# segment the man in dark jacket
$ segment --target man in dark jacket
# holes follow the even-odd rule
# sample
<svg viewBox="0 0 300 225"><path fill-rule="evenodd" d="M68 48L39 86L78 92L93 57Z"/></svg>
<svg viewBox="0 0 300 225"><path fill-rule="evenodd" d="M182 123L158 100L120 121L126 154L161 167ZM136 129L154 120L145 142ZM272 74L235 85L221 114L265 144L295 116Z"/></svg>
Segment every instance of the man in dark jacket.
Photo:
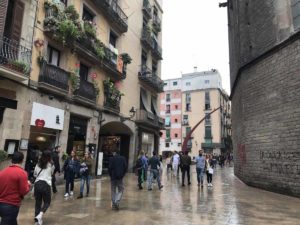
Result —
<svg viewBox="0 0 300 225"><path fill-rule="evenodd" d="M157 154L154 150L153 155L150 159L148 164L150 168L150 176L148 180L148 190L151 191L152 189L152 184L153 178L156 179L157 179L157 183L160 191L163 187L163 185L161 185L159 171L161 164L159 158L158 159Z"/></svg>
<svg viewBox="0 0 300 225"><path fill-rule="evenodd" d="M60 174L60 165L59 158L60 146L56 146L53 151L52 156L53 163L55 168L53 173L52 176L52 189L53 193L57 193L56 182L56 178L55 176L57 172Z"/></svg>
<svg viewBox="0 0 300 225"><path fill-rule="evenodd" d="M110 158L109 163L109 167L108 169L111 180L111 190L112 208L118 210L119 208L120 201L122 197L124 189L123 181L123 177L125 176L127 169L127 163L125 157L119 155L119 151L118 153L117 151L113 153L113 157Z"/></svg>
<svg viewBox="0 0 300 225"><path fill-rule="evenodd" d="M182 177L182 186L185 186L184 182L185 178L185 174L187 173L188 184L189 186L191 184L190 179L190 172L191 158L188 154L188 151L186 151L183 154L182 158L181 156L181 161Z"/></svg>

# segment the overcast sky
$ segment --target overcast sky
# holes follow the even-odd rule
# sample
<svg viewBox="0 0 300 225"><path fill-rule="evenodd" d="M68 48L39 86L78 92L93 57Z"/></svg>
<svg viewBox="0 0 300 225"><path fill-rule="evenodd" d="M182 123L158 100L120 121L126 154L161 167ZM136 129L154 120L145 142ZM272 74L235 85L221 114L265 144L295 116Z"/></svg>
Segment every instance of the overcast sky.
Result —
<svg viewBox="0 0 300 225"><path fill-rule="evenodd" d="M229 95L230 91L229 66L228 43L227 8L219 8L219 2L223 2L226 0L163 0L163 7L164 11L163 18L163 44L162 79L167 79L181 77L181 73L186 73L193 72L193 67L197 66L199 71L208 70L215 68L220 72L222 79L223 87Z"/></svg>

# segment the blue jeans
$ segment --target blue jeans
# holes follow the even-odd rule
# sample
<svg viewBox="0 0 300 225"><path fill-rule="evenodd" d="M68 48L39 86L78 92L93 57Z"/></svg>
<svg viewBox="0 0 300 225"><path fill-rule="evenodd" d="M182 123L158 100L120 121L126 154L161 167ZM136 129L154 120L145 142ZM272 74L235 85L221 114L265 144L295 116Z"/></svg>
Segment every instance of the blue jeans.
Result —
<svg viewBox="0 0 300 225"><path fill-rule="evenodd" d="M17 225L17 218L19 211L19 207L17 206L12 205L4 203L0 203L0 213L1 221L0 225Z"/></svg>
<svg viewBox="0 0 300 225"><path fill-rule="evenodd" d="M123 181L122 179L118 180L111 180L111 194L112 204L115 205L120 203L124 190L124 186Z"/></svg>
<svg viewBox="0 0 300 225"><path fill-rule="evenodd" d="M153 178L156 177L159 189L161 186L159 172L159 170L155 169L150 169L150 176L148 180L148 189L152 189L152 186Z"/></svg>
<svg viewBox="0 0 300 225"><path fill-rule="evenodd" d="M83 194L84 190L84 185L86 182L87 190L87 195L89 194L90 184L90 179L91 179L90 175L86 175L88 176L81 176L81 181L80 190L80 194Z"/></svg>
<svg viewBox="0 0 300 225"><path fill-rule="evenodd" d="M197 180L199 185L201 182L201 185L203 185L204 177L204 168L196 168L197 176Z"/></svg>

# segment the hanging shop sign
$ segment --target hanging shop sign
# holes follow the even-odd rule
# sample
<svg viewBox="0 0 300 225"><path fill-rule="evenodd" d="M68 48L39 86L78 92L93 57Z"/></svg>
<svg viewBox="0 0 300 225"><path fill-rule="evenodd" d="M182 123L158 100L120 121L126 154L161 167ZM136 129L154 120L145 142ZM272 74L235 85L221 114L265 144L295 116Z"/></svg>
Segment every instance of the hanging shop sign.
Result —
<svg viewBox="0 0 300 225"><path fill-rule="evenodd" d="M38 103L34 102L33 104L31 120L31 125L40 128L49 128L59 130L63 130L64 120L64 110L52 107Z"/></svg>

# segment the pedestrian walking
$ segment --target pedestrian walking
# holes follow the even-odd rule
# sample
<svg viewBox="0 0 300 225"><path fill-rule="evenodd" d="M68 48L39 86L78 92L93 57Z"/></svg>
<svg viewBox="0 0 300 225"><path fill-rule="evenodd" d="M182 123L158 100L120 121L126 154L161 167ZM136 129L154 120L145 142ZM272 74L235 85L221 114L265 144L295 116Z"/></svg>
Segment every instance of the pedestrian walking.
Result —
<svg viewBox="0 0 300 225"><path fill-rule="evenodd" d="M171 156L169 154L166 159L167 171L167 175L171 169L172 170Z"/></svg>
<svg viewBox="0 0 300 225"><path fill-rule="evenodd" d="M70 157L66 159L66 160L63 167L65 179L66 180L65 189L65 193L64 197L66 197L73 196L74 192L73 193L74 187L74 180L77 173L78 175L80 164L76 156L76 152L73 150Z"/></svg>
<svg viewBox="0 0 300 225"><path fill-rule="evenodd" d="M49 207L51 202L51 194L52 176L54 169L54 167L52 159L52 152L49 150L45 150L47 151L43 151L38 163L35 168L34 173L35 181L34 186L35 208L35 215L34 220L36 225L42 225L43 221L43 216Z"/></svg>
<svg viewBox="0 0 300 225"><path fill-rule="evenodd" d="M188 155L188 151L185 151L182 156L181 158L181 162L182 178L182 186L185 186L185 174L187 174L188 184L189 185L191 184L190 179L190 173L191 157Z"/></svg>
<svg viewBox="0 0 300 225"><path fill-rule="evenodd" d="M110 158L109 163L108 171L111 179L111 191L112 209L114 209L119 210L119 206L124 190L123 177L125 176L127 169L127 164L126 160L124 156L120 156L118 151L114 151L116 152L113 152L113 157Z"/></svg>
<svg viewBox="0 0 300 225"><path fill-rule="evenodd" d="M21 202L24 197L30 190L30 182L27 180L28 176L25 170L21 166L24 160L24 156L22 152L15 152L12 156L11 163L12 161L12 165L0 171L0 209L1 225L17 225L17 219Z"/></svg>
<svg viewBox="0 0 300 225"><path fill-rule="evenodd" d="M57 193L56 182L56 173L59 173L60 176L60 165L59 158L60 148L61 150L60 146L56 146L53 151L52 155L52 159L54 166L54 171L52 175L52 189L53 193Z"/></svg>
<svg viewBox="0 0 300 225"><path fill-rule="evenodd" d="M145 165L143 159L144 153L145 152L141 151L139 156L136 162L135 169L136 169L136 173L138 177L138 186L140 190L143 189L142 185L144 181Z"/></svg>
<svg viewBox="0 0 300 225"><path fill-rule="evenodd" d="M178 173L180 161L180 157L177 151L175 151L173 157L172 156L172 161L173 173L175 177L179 175Z"/></svg>
<svg viewBox="0 0 300 225"><path fill-rule="evenodd" d="M207 183L208 187L212 187L213 186L212 183L213 167L213 165L212 156L209 154L206 155L205 166L207 178Z"/></svg>
<svg viewBox="0 0 300 225"><path fill-rule="evenodd" d="M201 187L203 187L203 179L205 168L205 157L203 155L203 151L201 150L199 150L199 154L196 158L196 167L197 177L198 185L199 187L201 183Z"/></svg>
<svg viewBox="0 0 300 225"><path fill-rule="evenodd" d="M78 197L76 198L83 198L84 187L86 183L87 192L86 190L86 197L88 197L90 188L90 183L92 168L92 161L90 153L88 151L86 152L85 153L84 157L81 161L80 164L80 168L79 172L81 180L80 189L80 193Z"/></svg>
<svg viewBox="0 0 300 225"><path fill-rule="evenodd" d="M149 160L150 173L148 181L148 189L149 191L152 190L152 185L153 179L156 179L157 181L159 190L160 190L164 187L161 184L160 178L159 171L161 164L159 158L157 156L156 152L153 152L153 155Z"/></svg>

